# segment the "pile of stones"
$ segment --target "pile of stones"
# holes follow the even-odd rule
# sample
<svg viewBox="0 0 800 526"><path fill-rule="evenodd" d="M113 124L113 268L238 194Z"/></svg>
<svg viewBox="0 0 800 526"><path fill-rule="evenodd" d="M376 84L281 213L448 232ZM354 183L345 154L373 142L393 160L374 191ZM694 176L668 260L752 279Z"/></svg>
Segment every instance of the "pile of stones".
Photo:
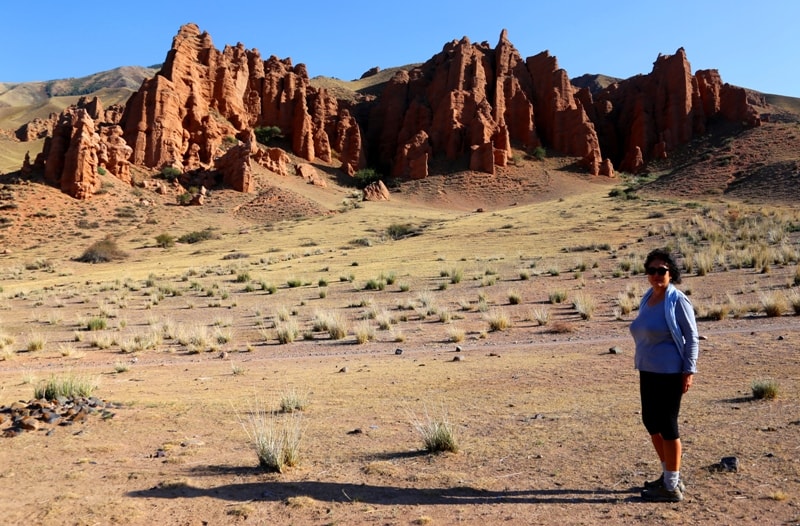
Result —
<svg viewBox="0 0 800 526"><path fill-rule="evenodd" d="M57 426L69 426L77 424L84 424L88 421L90 416L95 415L104 420L113 418L115 414L111 409L118 409L119 405L107 402L94 397L58 397L52 400L42 399L36 399L26 402L21 401L15 402L8 406L0 406L0 429L3 437L15 437L27 431L43 430L46 435L51 435Z"/></svg>

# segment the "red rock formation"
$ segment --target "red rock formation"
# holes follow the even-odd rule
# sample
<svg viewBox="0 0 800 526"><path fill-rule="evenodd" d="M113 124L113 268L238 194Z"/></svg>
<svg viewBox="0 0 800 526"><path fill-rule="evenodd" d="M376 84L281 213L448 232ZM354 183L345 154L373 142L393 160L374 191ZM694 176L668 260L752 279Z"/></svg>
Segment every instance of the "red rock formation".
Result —
<svg viewBox="0 0 800 526"><path fill-rule="evenodd" d="M383 181L379 180L367 185L364 189L363 200L368 201L388 201L390 198L390 194Z"/></svg>
<svg viewBox="0 0 800 526"><path fill-rule="evenodd" d="M526 64L530 75L533 80L534 104L537 126L547 145L559 152L580 157L584 166L594 175L599 175L602 161L602 157L598 138L593 124L584 110L580 98L576 96L577 91L571 84L566 71L558 67L557 59L545 51L527 59Z"/></svg>
<svg viewBox="0 0 800 526"><path fill-rule="evenodd" d="M86 199L99 189L100 185L98 169L97 147L100 141L99 136L95 133L94 122L85 110L78 109L72 127L73 132L64 156L64 165L60 183L61 190L65 193L78 199Z"/></svg>
<svg viewBox="0 0 800 526"><path fill-rule="evenodd" d="M284 150L260 148L252 137L256 127L278 127L296 155L307 161L341 162L341 170L351 176L368 165L399 178L419 179L429 176L431 161L442 158L462 167L491 174L509 162L513 148L531 149L541 146L577 158L590 174L613 176L616 167L633 173L645 169L649 160L663 157L705 130L710 119L720 118L756 127L759 118L742 89L723 84L715 69L692 73L683 50L657 59L651 73L615 83L596 95L573 87L567 74L547 51L523 60L503 30L495 49L485 43L473 44L466 38L446 44L440 53L412 71L400 71L384 87L377 100L338 101L325 90L311 87L305 65L272 56L263 61L258 51L239 44L216 50L209 36L192 23L181 27L158 75L145 81L124 107L104 108L98 99L80 99L78 106L45 120L29 124L21 133L27 139L50 133L42 153L25 169L44 170L46 179L73 195L87 198L96 186L98 166L123 181L130 182L130 164L155 170L168 166L196 174L211 184L215 172L222 173L224 182L241 191L254 191L253 161L285 176L291 162ZM228 149L231 138L237 138L244 143Z"/></svg>
<svg viewBox="0 0 800 526"><path fill-rule="evenodd" d="M391 174L403 177L425 177L428 170L419 168L419 160L442 156L451 161L467 157L470 169L493 174L496 166L506 166L513 146L530 149L541 145L539 128L543 129L546 144L563 153L579 156L592 174L600 174L602 159L599 143L593 124L585 113L565 72L557 67L555 60L547 54L523 60L503 31L495 50L486 44L474 45L467 39L447 44L442 52L411 72L398 72L385 89L370 117L371 151L381 165L392 166ZM420 143L420 137L428 141L427 147ZM413 163L416 167L412 176L410 167Z"/></svg>
<svg viewBox="0 0 800 526"><path fill-rule="evenodd" d="M295 168L296 174L304 179L309 184L323 188L327 187L326 181L320 176L318 172L311 164L305 163L300 163Z"/></svg>
<svg viewBox="0 0 800 526"><path fill-rule="evenodd" d="M650 74L633 77L606 88L590 102L591 95L581 94L585 104L595 105L589 112L599 132L600 144L604 152L620 169L634 173L641 171L651 159L667 157L678 146L705 132L709 121L718 117L749 126L760 126L758 115L748 102L745 90L723 84L716 70L702 70L693 75L684 51L681 47L674 55L662 55L658 57Z"/></svg>

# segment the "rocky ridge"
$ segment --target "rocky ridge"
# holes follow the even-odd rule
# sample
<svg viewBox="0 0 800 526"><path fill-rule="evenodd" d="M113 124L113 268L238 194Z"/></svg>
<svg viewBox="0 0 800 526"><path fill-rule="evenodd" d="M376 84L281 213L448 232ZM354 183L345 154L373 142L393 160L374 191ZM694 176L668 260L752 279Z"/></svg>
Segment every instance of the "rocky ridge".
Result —
<svg viewBox="0 0 800 526"><path fill-rule="evenodd" d="M399 70L377 95L362 95L351 100L337 99L325 89L312 86L305 65L272 56L263 61L259 51L240 44L216 50L209 35L192 23L181 27L158 74L145 80L123 108L103 110L100 101L85 100L61 113L55 121L32 123L23 134L27 138L49 134L42 151L33 162L26 158L23 173L43 173L47 181L73 197L86 199L99 189L101 173L132 183L130 165L147 169L154 175L167 166L181 173L182 182L199 177L204 181L216 180L244 193L256 190L251 168L254 163L284 174L291 171L279 152L265 151L254 139L254 128L278 126L286 140L286 148L303 161L332 164L350 176L368 165L399 179L420 179L431 175L432 160L441 158L473 171L492 175L512 159L514 148L531 152L542 147L576 158L580 166L591 175L613 176L616 170L640 173L653 159L663 159L681 145L704 133L710 123L721 119L754 128L761 122L744 89L724 84L716 70L692 72L684 50L657 58L651 73L616 82L599 91L573 87L567 74L547 51L524 60L503 31L496 46L471 43L467 38L449 43L428 61L407 71Z"/></svg>

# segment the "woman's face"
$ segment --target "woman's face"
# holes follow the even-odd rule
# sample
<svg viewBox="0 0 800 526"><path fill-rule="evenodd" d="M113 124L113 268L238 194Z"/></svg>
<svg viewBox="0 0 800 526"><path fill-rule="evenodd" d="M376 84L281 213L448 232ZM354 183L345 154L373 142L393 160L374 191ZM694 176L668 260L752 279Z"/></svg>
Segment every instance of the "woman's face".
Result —
<svg viewBox="0 0 800 526"><path fill-rule="evenodd" d="M649 264L645 270L650 284L654 289L666 289L670 282L670 276L668 264L662 260L658 259L654 259Z"/></svg>

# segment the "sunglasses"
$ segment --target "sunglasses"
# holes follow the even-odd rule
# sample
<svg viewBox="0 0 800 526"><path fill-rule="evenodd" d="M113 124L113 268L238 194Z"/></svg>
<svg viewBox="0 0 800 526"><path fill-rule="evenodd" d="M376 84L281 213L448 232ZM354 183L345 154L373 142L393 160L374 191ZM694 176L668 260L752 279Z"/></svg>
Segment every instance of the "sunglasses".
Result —
<svg viewBox="0 0 800 526"><path fill-rule="evenodd" d="M662 267L647 267L645 271L647 275L653 275L657 274L660 276L664 276L669 270L668 268Z"/></svg>

